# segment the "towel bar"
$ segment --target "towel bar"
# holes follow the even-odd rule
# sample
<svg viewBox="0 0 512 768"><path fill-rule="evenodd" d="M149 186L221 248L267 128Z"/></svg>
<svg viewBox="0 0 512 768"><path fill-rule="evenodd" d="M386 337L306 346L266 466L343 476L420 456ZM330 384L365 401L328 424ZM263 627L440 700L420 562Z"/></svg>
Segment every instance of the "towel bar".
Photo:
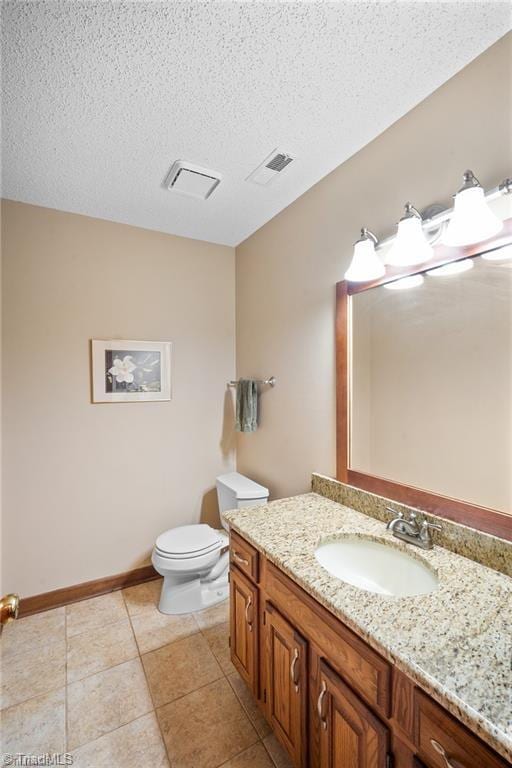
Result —
<svg viewBox="0 0 512 768"><path fill-rule="evenodd" d="M267 379L263 380L257 380L258 383L265 385L269 385L270 387L274 387L276 383L276 380L274 376L272 376ZM229 381L228 384L229 387L236 387L236 386L238 382L236 381Z"/></svg>

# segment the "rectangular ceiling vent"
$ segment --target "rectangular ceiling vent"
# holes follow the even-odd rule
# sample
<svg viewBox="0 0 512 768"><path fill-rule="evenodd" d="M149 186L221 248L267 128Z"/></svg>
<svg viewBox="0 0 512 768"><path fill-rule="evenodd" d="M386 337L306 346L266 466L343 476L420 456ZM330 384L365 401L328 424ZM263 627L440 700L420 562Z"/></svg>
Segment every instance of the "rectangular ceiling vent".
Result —
<svg viewBox="0 0 512 768"><path fill-rule="evenodd" d="M276 149L248 176L246 180L256 184L264 186L269 184L273 180L291 164L295 158L291 155L283 152Z"/></svg>
<svg viewBox="0 0 512 768"><path fill-rule="evenodd" d="M292 162L293 158L290 156L282 153L278 153L267 163L265 167L275 171L280 172L288 165Z"/></svg>
<svg viewBox="0 0 512 768"><path fill-rule="evenodd" d="M179 160L173 164L167 177L165 183L167 189L174 192L191 197L204 200L208 198L220 183L221 177L219 173L208 170L184 161Z"/></svg>

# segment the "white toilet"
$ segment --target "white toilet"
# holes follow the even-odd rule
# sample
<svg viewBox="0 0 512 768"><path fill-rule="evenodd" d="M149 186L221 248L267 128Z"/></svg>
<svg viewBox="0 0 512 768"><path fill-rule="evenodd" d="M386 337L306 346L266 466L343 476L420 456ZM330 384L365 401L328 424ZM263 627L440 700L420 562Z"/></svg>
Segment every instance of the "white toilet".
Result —
<svg viewBox="0 0 512 768"><path fill-rule="evenodd" d="M222 517L223 512L233 509L264 504L268 501L269 490L235 471L218 477L216 481L219 508L222 524L226 530L216 530L205 524L186 525L167 530L157 538L152 555L152 562L156 571L164 577L158 610L166 614L179 614L201 610L212 606L226 599L228 595L228 569L229 563L227 526Z"/></svg>

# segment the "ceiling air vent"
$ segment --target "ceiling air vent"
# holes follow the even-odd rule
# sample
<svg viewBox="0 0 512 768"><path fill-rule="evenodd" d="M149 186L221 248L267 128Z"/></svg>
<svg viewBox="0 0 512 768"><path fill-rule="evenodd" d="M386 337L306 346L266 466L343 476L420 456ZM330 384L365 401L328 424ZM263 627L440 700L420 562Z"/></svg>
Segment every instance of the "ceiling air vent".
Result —
<svg viewBox="0 0 512 768"><path fill-rule="evenodd" d="M276 149L264 160L262 164L249 175L246 180L259 185L267 185L288 167L295 158L288 154L280 151Z"/></svg>
<svg viewBox="0 0 512 768"><path fill-rule="evenodd" d="M165 182L166 189L188 196L200 199L207 199L213 192L220 182L221 178L221 174L200 167L184 161L176 161L172 166Z"/></svg>
<svg viewBox="0 0 512 768"><path fill-rule="evenodd" d="M265 167L274 171L281 172L288 164L292 162L293 158L288 155L282 153L278 153L267 163Z"/></svg>

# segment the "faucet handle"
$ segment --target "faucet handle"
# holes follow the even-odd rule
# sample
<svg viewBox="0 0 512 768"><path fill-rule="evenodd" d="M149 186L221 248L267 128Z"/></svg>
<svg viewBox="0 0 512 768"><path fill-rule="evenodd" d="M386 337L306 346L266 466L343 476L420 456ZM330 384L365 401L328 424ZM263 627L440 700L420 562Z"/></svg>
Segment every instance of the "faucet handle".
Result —
<svg viewBox="0 0 512 768"><path fill-rule="evenodd" d="M432 538L430 532L431 529L442 530L442 526L438 524L429 522L428 520L423 520L421 526L419 535L421 540L428 549L432 548Z"/></svg>
<svg viewBox="0 0 512 768"><path fill-rule="evenodd" d="M386 507L386 511L392 513L393 517L393 518L388 521L386 525L386 529L390 529L392 523L396 521L397 520L402 520L404 519L404 515L402 511L397 511L389 507Z"/></svg>
<svg viewBox="0 0 512 768"><path fill-rule="evenodd" d="M422 528L427 529L434 529L440 531L442 530L442 526L439 524L433 523L427 520L424 520L422 524Z"/></svg>

